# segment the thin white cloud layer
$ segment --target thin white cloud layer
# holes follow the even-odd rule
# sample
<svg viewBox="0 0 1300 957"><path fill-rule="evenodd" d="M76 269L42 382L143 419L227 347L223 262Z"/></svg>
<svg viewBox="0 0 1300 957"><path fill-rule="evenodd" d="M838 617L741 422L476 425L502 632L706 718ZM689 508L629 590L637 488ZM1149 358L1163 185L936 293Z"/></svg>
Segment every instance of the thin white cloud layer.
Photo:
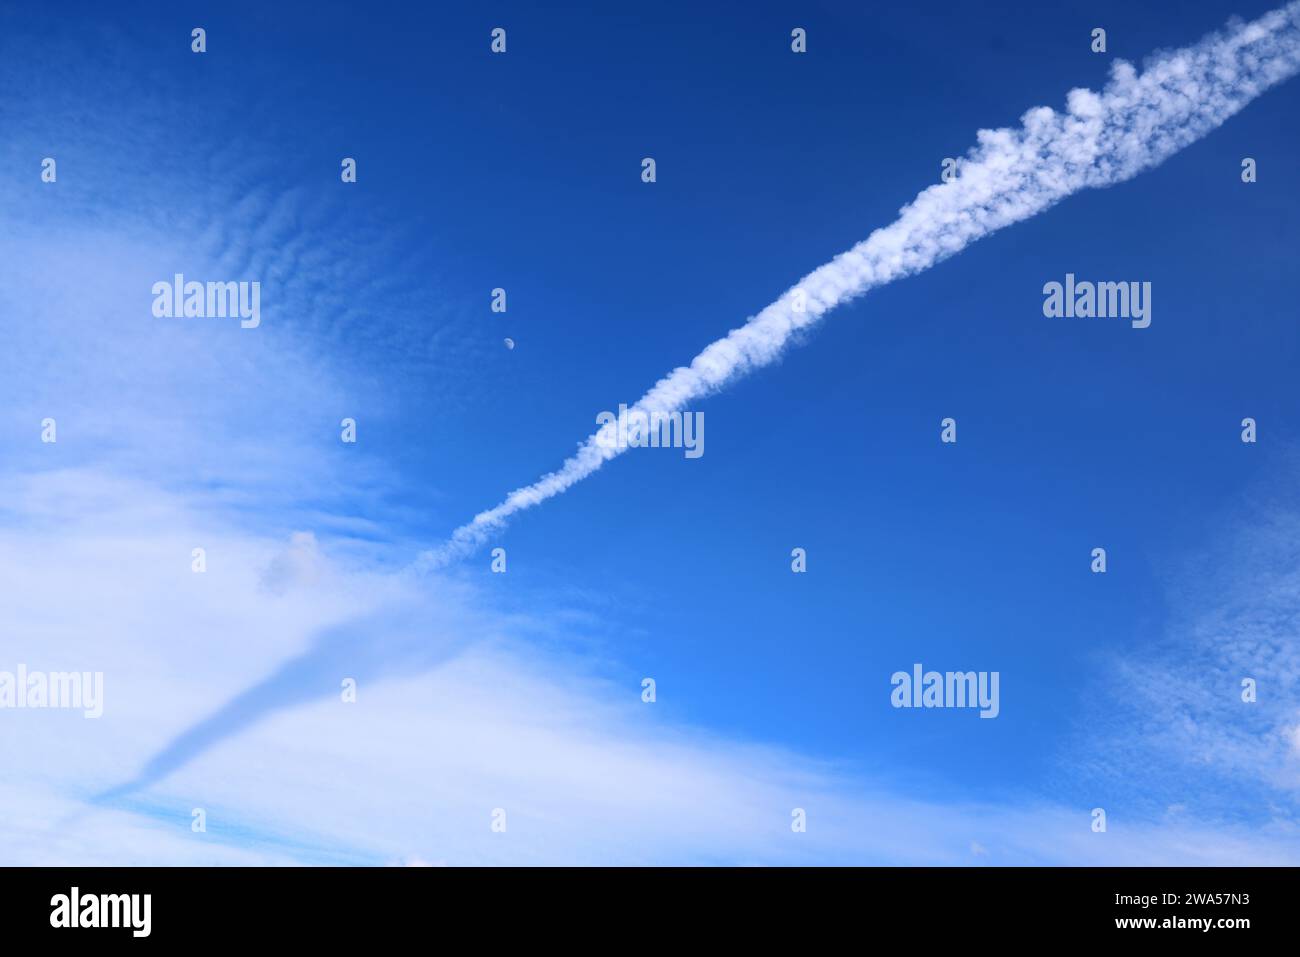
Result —
<svg viewBox="0 0 1300 957"><path fill-rule="evenodd" d="M1300 860L1300 837L1281 823L1247 830L1198 822L1194 816L1142 821L1112 806L1108 833L1092 834L1089 802L1061 808L1023 794L998 805L914 800L904 779L869 778L850 767L668 721L640 698L640 685L614 684L573 655L529 647L517 632L528 623L496 616L466 586L437 575L413 578L337 560L329 544L304 533L276 542L229 529L218 517L156 487L80 471L5 482L8 533L0 542L0 575L7 584L6 631L0 639L0 666L104 671L105 715L91 721L72 711L16 710L0 715L0 744L8 770L0 794L0 863L521 863L814 863L975 864L1066 863L1280 863ZM197 541L207 547L208 571L191 572L190 549ZM358 701L343 702L340 684L356 677ZM790 829L794 808L807 812L807 833ZM207 831L190 830L195 807L205 811ZM505 833L490 829L497 808L505 811Z"/></svg>
<svg viewBox="0 0 1300 957"><path fill-rule="evenodd" d="M923 271L989 234L1037 214L1079 190L1114 185L1155 166L1224 123L1262 93L1300 71L1300 4L1292 3L1248 23L1232 26L1187 48L1159 55L1140 73L1124 60L1114 64L1111 81L1100 93L1080 88L1068 93L1065 113L1041 106L1025 112L1020 129L981 130L953 181L928 187L900 211L898 219L803 278L782 297L659 381L631 409L649 415L673 412L778 359L798 332L811 326L828 311L879 286ZM421 555L421 566L437 568L477 548L517 514L567 490L622 452L611 423L589 437L558 470L510 493L505 500L454 531L446 543Z"/></svg>
<svg viewBox="0 0 1300 957"><path fill-rule="evenodd" d="M1105 666L1099 696L1105 705L1093 718L1090 770L1111 781L1108 791L1122 794L1135 785L1153 803L1192 801L1199 812L1300 823L1300 633L1300 505L1286 486L1256 491L1227 518L1216 522L1202 551L1171 566L1170 620L1154 640ZM1284 467L1283 476L1295 475L1295 461Z"/></svg>

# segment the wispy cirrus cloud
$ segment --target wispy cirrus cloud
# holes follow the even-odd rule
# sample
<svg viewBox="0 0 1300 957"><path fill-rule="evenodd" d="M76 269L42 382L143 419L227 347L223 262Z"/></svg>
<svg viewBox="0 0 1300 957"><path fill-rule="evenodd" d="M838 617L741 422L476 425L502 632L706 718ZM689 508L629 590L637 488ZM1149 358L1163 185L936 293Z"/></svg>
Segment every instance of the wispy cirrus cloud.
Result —
<svg viewBox="0 0 1300 957"><path fill-rule="evenodd" d="M306 176L291 148L276 151L243 133L262 93L257 78L242 78L217 97L201 87L178 91L162 66L122 56L157 22L108 24L92 18L68 18L65 32L51 38L13 10L4 15L0 88L14 104L0 156L6 175L5 235L0 241L0 310L13 318L0 364L1 432L17 465L108 463L117 471L203 481L231 496L254 484L267 505L312 507L356 495L390 511L398 507L385 464L372 454L353 464L345 488L331 462L343 416L360 416L369 434L399 418L403 391L447 414L473 400L480 379L471 374L489 345L471 333L468 311L440 288L435 239L426 229L397 226L391 210L373 196L349 192L338 180L337 158ZM180 273L190 279L261 282L263 324L252 332L218 320L162 320L151 313L153 284ZM45 416L60 422L59 447L43 447L35 439ZM41 183L40 162L49 155L59 163L57 183Z"/></svg>
<svg viewBox="0 0 1300 957"><path fill-rule="evenodd" d="M1169 620L1149 642L1101 666L1092 701L1084 770L1114 793L1141 806L1184 805L1203 814L1253 822L1274 821L1300 827L1300 569L1300 507L1281 476L1295 475L1295 457L1271 465L1272 482L1262 483L1208 526L1200 549L1169 564ZM1252 682L1255 700L1249 702L1246 681Z"/></svg>

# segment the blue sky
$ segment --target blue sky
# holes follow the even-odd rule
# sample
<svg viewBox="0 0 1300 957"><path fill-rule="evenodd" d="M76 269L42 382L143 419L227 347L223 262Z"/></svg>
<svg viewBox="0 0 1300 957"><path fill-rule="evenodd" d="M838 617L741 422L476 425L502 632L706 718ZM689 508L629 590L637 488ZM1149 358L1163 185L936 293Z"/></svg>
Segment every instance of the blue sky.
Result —
<svg viewBox="0 0 1300 957"><path fill-rule="evenodd" d="M500 534L510 571L492 575L486 548L427 578L408 573L416 554L571 455L603 409L618 409L828 260L886 225L987 127L1015 126L1026 109L1105 84L1112 61L1185 45L1268 4L1187 3L1176 12L1106 3L912 11L843 4L443 9L240 3L8 10L0 20L7 123L0 177L8 227L0 271L3 534L9 591L0 666L103 669L109 702L99 723L50 713L2 713L0 743L24 771L0 790L24 862L475 862L1238 863L1297 858L1296 549L1293 253L1300 200L1291 172L1300 86L1284 83L1154 170L1110 188L1085 190L935 266L838 308L772 365L704 400L706 455L641 449L519 518ZM149 288L178 271L192 278L262 281L262 327L153 317ZM1001 672L1001 715L892 709L890 674L912 666ZM1042 286L1065 276L1153 283L1153 325L1044 318ZM487 832L494 807L519 808L507 836ZM360 703L338 703L338 676L358 676ZM1237 700L1240 675L1261 681L1255 710ZM810 807L809 834L788 833L792 806ZM211 809L209 833L190 832L190 809ZM208 548L210 572L190 574L193 546ZM939 443L942 417L958 419L958 444ZM1089 831L1091 808L1107 808L1110 833ZM38 441L43 417L58 418L58 444ZM508 29L508 53L488 52L494 26ZM1242 417L1259 421L1258 444L1239 441ZM358 420L357 444L338 441L343 416ZM58 158L58 183L40 182L43 156ZM357 158L358 183L339 182L343 156ZM808 54L789 51L794 26L808 29ZM794 546L808 549L808 574L789 571ZM1092 27L1107 29L1108 53L1089 51ZM1108 549L1107 574L1088 571L1096 546ZM190 52L192 27L207 29L208 52ZM488 309L496 286L509 292L505 316ZM643 156L657 159L657 183L640 182ZM1240 182L1245 156L1258 160L1258 183ZM640 702L642 677L657 680L655 704Z"/></svg>

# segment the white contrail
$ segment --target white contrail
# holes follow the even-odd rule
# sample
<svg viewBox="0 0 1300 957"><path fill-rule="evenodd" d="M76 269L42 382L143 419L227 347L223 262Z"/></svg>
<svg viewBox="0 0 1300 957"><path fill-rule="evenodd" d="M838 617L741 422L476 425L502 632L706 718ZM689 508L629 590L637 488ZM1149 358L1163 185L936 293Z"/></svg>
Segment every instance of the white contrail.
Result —
<svg viewBox="0 0 1300 957"><path fill-rule="evenodd" d="M642 412L672 412L777 359L796 331L815 323L825 312L878 286L925 269L995 231L1043 211L1075 191L1118 183L1158 164L1223 123L1260 94L1300 70L1300 4L1298 0L1248 23L1232 25L1190 47L1155 57L1140 75L1128 62L1116 61L1109 83L1100 94L1081 88L1068 93L1066 113L1039 106L1024 113L1020 129L980 130L977 144L960 163L956 180L927 188L901 210L898 219L805 277L786 294L658 382L631 409ZM617 426L609 423L589 437L559 469L513 492L502 502L456 530L445 544L420 556L421 567L439 567L481 545L514 515L568 489L624 450L614 440Z"/></svg>

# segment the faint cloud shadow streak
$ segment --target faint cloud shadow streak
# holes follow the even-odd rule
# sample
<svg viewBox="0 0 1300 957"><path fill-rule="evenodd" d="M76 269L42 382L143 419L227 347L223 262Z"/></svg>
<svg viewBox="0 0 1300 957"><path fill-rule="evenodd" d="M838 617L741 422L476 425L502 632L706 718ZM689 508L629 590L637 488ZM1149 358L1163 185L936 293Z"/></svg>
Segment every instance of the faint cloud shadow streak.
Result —
<svg viewBox="0 0 1300 957"><path fill-rule="evenodd" d="M430 637L431 617L427 604L364 617L322 630L305 652L283 663L270 675L231 698L210 715L182 731L143 765L134 778L91 797L91 803L108 804L156 783L220 743L280 712L305 703L339 695L343 678L355 678L361 695L366 685L397 674L412 675L435 669L455 657L467 642L463 640L436 640Z"/></svg>

